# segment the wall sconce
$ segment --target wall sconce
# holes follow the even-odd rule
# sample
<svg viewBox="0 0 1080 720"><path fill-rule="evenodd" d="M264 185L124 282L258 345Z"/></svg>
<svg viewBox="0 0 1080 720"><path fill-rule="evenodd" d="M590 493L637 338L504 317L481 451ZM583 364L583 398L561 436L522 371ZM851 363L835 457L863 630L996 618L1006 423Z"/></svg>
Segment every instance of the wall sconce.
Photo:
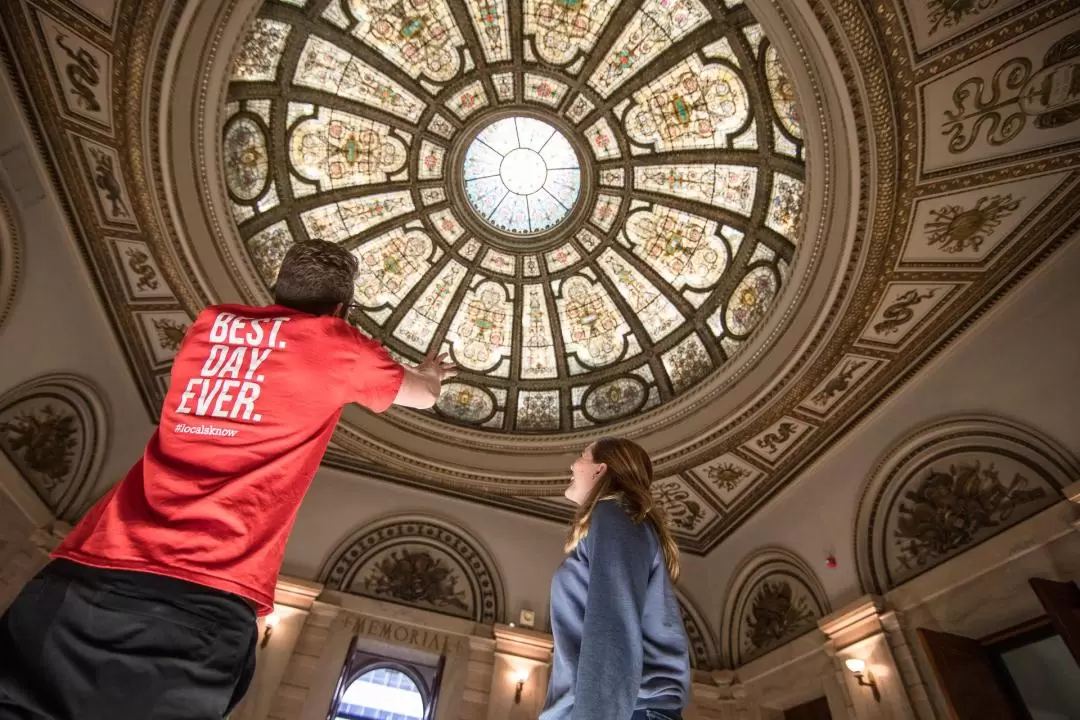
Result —
<svg viewBox="0 0 1080 720"><path fill-rule="evenodd" d="M848 658L845 661L846 668L855 676L859 685L871 688L874 697L877 702L881 701L880 693L873 675L866 667L865 661L858 658Z"/></svg>
<svg viewBox="0 0 1080 720"><path fill-rule="evenodd" d="M526 670L520 670L515 673L514 678L516 681L516 687L514 699L514 704L516 705L520 704L525 683L529 677L529 672Z"/></svg>
<svg viewBox="0 0 1080 720"><path fill-rule="evenodd" d="M273 612L265 618L262 639L260 645L261 648L265 648L269 642L275 628L280 621L280 618L275 611Z"/></svg>

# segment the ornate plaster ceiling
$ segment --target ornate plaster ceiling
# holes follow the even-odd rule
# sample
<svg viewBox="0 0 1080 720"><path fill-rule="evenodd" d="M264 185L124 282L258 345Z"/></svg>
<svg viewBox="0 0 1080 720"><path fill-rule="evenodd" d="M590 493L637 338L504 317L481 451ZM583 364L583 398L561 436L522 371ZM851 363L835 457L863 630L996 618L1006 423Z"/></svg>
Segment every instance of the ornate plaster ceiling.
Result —
<svg viewBox="0 0 1080 720"><path fill-rule="evenodd" d="M802 5L612 2L609 17L568 56L545 57L523 10L534 4L487 2L478 16L457 2L441 27L448 59L410 74L407 40L388 49L355 28L357 1L259 2L255 0L118 2L111 17L87 12L75 1L22 0L3 19L5 51L59 188L152 413L156 413L179 339L197 308L217 300L267 301L267 257L251 241L266 228L282 222L294 239L310 233L303 213L375 194L405 193L412 208L398 217L335 237L359 248L392 231L426 234L431 248L418 279L399 295L355 308L355 321L409 358L422 352L393 333L450 260L499 287L513 324L497 350L507 372L469 369L461 379L503 410L472 421L444 404L435 415L396 410L379 417L348 407L326 461L386 479L551 518L566 515L559 498L570 456L599 430L636 437L652 451L660 475L656 488L688 551L707 552L846 433L1078 229L1080 12L1068 0L957 5L930 0L810 0ZM469 143L490 124L510 115L540 119L563 133L580 163L580 197L550 230L504 233L470 209L461 176ZM738 148L727 130L705 147L662 147L669 140L631 128L629 110L689 58L727 69L744 88L758 147ZM297 125L341 111L386 128L384 141L405 156L384 178L338 188L328 176L310 194L297 196L289 156ZM687 289L634 251L632 218L661 206L710 221L730 252L726 226L745 235L717 279L696 307ZM575 273L603 289L641 351L573 372L561 324L560 292ZM379 72L425 107L414 117L294 82L307 39L317 36ZM686 192L671 194L638 183L641 168L708 163L757 169L752 203L742 213ZM611 91L590 84L649 8L703 8L707 16L678 38L647 33L651 55ZM731 353L723 346L732 299L760 245L772 252L775 295ZM552 337L556 377L523 378L524 287L541 285ZM683 316L658 339L600 260L612 252ZM260 17L289 25L273 80L235 80L246 38ZM589 389L618 378L637 378L656 403L613 418L586 408ZM237 193L229 143L245 126L250 140L263 132L266 179L255 191ZM768 98L770 47L785 68L799 108L797 137ZM769 223L776 176L804 182L799 220L784 231ZM518 400L523 392L558 392L558 427L522 428ZM454 348L453 321L479 288L463 276L431 339ZM707 363L676 388L680 363L664 363L664 355L692 336L702 345ZM592 220L600 193L618 198L619 209L606 229ZM442 177L426 177L425 144L443 146ZM452 213L462 233L451 241L431 218L442 209ZM680 114L670 93L657 109L654 131ZM492 250L513 259L513 276L483 265ZM546 256L566 245L579 255L553 272ZM609 150L593 144L590 127L606 120ZM725 38L735 59L709 56L707 48ZM487 104L459 115L470 89ZM577 121L569 114L580 96L593 103ZM724 338L707 321L723 306ZM509 73L511 88L502 100L495 76ZM566 88L551 105L541 101L559 82ZM276 207L264 206L270 181L278 195ZM595 248L577 238L583 229L597 236ZM536 258L536 281L525 274L529 255ZM289 121L289 103L311 105ZM461 254L471 238L479 243L472 258Z"/></svg>

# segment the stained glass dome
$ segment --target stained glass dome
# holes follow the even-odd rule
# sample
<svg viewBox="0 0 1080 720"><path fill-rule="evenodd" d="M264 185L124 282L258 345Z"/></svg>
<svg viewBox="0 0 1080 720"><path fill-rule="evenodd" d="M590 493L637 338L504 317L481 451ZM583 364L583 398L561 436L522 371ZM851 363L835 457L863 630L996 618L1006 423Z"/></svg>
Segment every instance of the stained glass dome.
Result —
<svg viewBox="0 0 1080 720"><path fill-rule="evenodd" d="M780 55L739 0L600 0L572 3L555 0L268 0L234 55L222 140L224 176L237 229L268 288L290 243L315 237L341 243L361 260L351 322L412 363L434 349L449 352L462 371L430 412L449 422L502 433L566 433L619 422L667 403L734 362L777 303L791 271L802 230L806 154L797 99Z"/></svg>

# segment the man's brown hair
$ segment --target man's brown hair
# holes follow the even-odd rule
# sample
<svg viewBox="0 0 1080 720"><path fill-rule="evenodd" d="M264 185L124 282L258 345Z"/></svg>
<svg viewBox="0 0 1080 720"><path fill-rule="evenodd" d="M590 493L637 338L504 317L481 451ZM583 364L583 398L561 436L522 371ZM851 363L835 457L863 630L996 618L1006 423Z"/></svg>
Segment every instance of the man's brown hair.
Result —
<svg viewBox="0 0 1080 720"><path fill-rule="evenodd" d="M273 288L274 300L276 304L316 315L332 315L338 305L348 305L353 298L354 284L359 266L358 259L346 249L334 243L321 240L312 240L293 244L285 255Z"/></svg>

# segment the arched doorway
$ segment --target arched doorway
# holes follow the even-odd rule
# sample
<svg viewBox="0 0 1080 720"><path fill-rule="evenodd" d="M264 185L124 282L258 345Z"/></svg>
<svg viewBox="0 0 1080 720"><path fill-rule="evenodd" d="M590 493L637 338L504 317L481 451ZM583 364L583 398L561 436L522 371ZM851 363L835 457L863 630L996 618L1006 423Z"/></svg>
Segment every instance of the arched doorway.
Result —
<svg viewBox="0 0 1080 720"><path fill-rule="evenodd" d="M341 695L332 720L426 720L430 717L431 693L423 679L415 674L407 667L395 664L380 664L366 666L350 680Z"/></svg>

